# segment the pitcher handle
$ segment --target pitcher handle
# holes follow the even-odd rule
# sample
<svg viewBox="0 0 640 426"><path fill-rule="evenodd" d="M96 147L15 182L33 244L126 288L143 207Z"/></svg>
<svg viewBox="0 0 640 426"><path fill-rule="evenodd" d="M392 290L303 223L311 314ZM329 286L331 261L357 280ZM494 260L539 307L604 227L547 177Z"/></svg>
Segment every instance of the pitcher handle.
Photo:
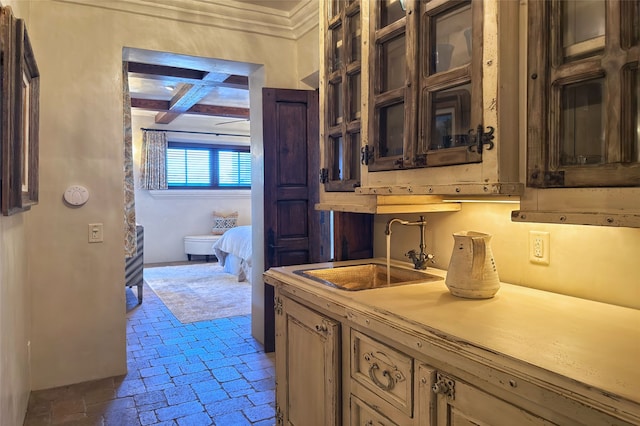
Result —
<svg viewBox="0 0 640 426"><path fill-rule="evenodd" d="M473 255L472 268L471 274L473 279L477 280L481 280L483 277L484 263L485 265L486 247L485 242L483 238L472 238Z"/></svg>

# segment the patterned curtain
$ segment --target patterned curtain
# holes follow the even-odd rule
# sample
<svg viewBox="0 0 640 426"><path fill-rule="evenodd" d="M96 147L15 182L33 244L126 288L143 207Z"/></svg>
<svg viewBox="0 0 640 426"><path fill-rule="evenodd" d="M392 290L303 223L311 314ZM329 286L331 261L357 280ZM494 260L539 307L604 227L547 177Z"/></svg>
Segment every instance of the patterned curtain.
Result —
<svg viewBox="0 0 640 426"><path fill-rule="evenodd" d="M150 190L157 189L168 189L166 173L167 137L164 131L143 130L142 152L141 171L141 188Z"/></svg>
<svg viewBox="0 0 640 426"><path fill-rule="evenodd" d="M124 164L124 217L125 239L124 243L125 253L125 259L133 257L137 251L136 226L133 163L132 133L131 120L131 104L128 81L128 63L123 60L123 114Z"/></svg>

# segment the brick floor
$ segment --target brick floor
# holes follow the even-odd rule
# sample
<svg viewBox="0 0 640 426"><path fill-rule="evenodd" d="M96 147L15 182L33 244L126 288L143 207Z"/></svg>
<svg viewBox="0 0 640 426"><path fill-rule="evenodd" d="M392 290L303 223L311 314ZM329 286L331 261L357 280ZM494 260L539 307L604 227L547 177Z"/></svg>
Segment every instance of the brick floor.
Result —
<svg viewBox="0 0 640 426"><path fill-rule="evenodd" d="M251 337L249 315L187 324L180 323L145 283L143 304L138 307L136 289L127 289L127 320L128 374L120 376L51 389L31 392L24 426L64 425L69 426L115 426L160 425L197 426L274 425L275 387L274 354L265 354L261 345Z"/></svg>

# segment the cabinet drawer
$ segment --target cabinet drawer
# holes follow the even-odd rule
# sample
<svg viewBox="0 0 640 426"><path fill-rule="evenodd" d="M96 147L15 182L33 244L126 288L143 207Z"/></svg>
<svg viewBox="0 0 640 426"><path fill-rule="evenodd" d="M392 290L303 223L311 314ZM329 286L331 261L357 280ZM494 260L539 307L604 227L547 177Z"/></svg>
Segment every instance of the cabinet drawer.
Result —
<svg viewBox="0 0 640 426"><path fill-rule="evenodd" d="M351 414L350 422L350 426L369 426L373 425L380 426L398 426L397 424L378 412L374 409L353 395L352 394L350 402L351 404L350 410Z"/></svg>
<svg viewBox="0 0 640 426"><path fill-rule="evenodd" d="M394 349L357 331L351 330L351 377L356 381L408 416L412 416L413 404L413 359L409 356Z"/></svg>

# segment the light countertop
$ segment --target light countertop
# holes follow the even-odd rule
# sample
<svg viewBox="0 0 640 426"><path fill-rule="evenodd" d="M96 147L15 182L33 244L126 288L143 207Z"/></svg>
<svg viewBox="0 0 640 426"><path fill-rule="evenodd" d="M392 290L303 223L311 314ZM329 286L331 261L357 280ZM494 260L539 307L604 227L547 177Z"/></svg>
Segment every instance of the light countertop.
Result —
<svg viewBox="0 0 640 426"><path fill-rule="evenodd" d="M265 274L265 282L276 284L270 278L285 281L287 285L343 305L374 313L391 321L400 321L413 328L421 327L458 341L464 341L483 350L521 361L544 370L576 381L588 388L624 399L633 404L640 404L640 311L504 283L494 298L478 300L458 298L450 293L444 282L446 271L429 268L428 272L443 277L441 281L351 292L332 288L297 275L292 271L309 268L309 265L273 268ZM313 267L363 263L364 261L317 264Z"/></svg>

